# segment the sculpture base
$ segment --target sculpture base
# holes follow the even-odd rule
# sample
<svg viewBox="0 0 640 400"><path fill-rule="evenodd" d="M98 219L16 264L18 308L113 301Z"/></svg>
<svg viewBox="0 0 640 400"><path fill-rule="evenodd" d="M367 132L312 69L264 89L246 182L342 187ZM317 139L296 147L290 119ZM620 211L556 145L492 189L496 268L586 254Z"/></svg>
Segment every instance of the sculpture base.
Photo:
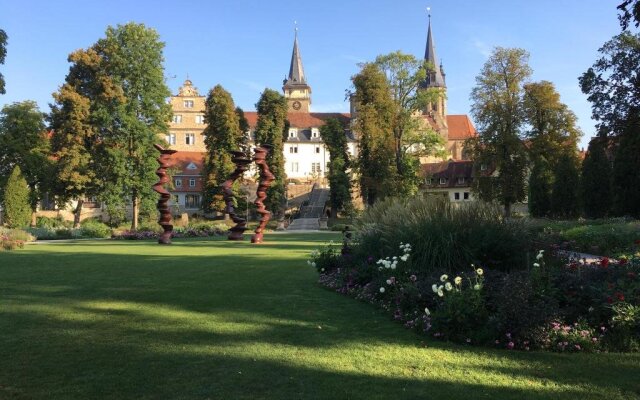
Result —
<svg viewBox="0 0 640 400"><path fill-rule="evenodd" d="M263 234L261 233L256 233L258 234L254 234L251 239L251 243L259 244L263 242Z"/></svg>
<svg viewBox="0 0 640 400"><path fill-rule="evenodd" d="M168 245L169 245L173 242L171 242L171 238L166 238L162 236L161 236L158 241L159 244Z"/></svg>
<svg viewBox="0 0 640 400"><path fill-rule="evenodd" d="M244 240L244 237L242 232L233 232L228 235L228 240L236 241L240 241Z"/></svg>

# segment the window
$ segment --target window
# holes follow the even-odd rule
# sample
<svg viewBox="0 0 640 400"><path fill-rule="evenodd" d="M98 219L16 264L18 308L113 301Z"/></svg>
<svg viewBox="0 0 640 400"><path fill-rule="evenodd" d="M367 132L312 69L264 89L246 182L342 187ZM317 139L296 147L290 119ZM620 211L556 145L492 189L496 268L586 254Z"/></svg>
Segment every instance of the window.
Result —
<svg viewBox="0 0 640 400"><path fill-rule="evenodd" d="M314 138L318 138L319 136L319 129L317 128L312 128L311 133L311 137Z"/></svg>
<svg viewBox="0 0 640 400"><path fill-rule="evenodd" d="M428 185L432 185L433 183L433 179L431 178L427 178L426 180L426 184Z"/></svg>
<svg viewBox="0 0 640 400"><path fill-rule="evenodd" d="M196 115L195 120L197 125L198 124L204 124L204 116L202 115Z"/></svg>
<svg viewBox="0 0 640 400"><path fill-rule="evenodd" d="M190 170L195 170L197 169L197 165L193 162L190 162L187 166L186 168Z"/></svg>
<svg viewBox="0 0 640 400"><path fill-rule="evenodd" d="M174 115L173 118L173 123L181 123L182 121L182 115Z"/></svg>
<svg viewBox="0 0 640 400"><path fill-rule="evenodd" d="M456 200L460 200L460 194L459 192L455 192L454 195L454 199Z"/></svg>
<svg viewBox="0 0 640 400"><path fill-rule="evenodd" d="M174 133L168 133L170 134L166 135L166 141L171 145L175 145L176 143L176 134Z"/></svg>
<svg viewBox="0 0 640 400"><path fill-rule="evenodd" d="M480 170L483 171L485 171L487 169L486 165L482 164L480 166Z"/></svg>
<svg viewBox="0 0 640 400"><path fill-rule="evenodd" d="M194 101L192 100L184 100L184 102L183 103L185 108L193 108L194 106Z"/></svg>
<svg viewBox="0 0 640 400"><path fill-rule="evenodd" d="M193 133L186 133L185 136L185 141L186 145L194 145L195 143L195 134Z"/></svg>
<svg viewBox="0 0 640 400"><path fill-rule="evenodd" d="M440 184L443 185L447 183L447 179L445 178L440 178L439 181Z"/></svg>
<svg viewBox="0 0 640 400"><path fill-rule="evenodd" d="M320 146L316 146L315 149L315 153L318 154L320 153Z"/></svg>
<svg viewBox="0 0 640 400"><path fill-rule="evenodd" d="M296 146L290 146L289 151L290 149L290 153L298 153L298 147Z"/></svg>
<svg viewBox="0 0 640 400"><path fill-rule="evenodd" d="M464 197L463 195L464 200L469 200L469 192L464 192Z"/></svg>
<svg viewBox="0 0 640 400"><path fill-rule="evenodd" d="M320 163L318 162L313 162L312 165L311 170L312 174L320 174L321 172Z"/></svg>
<svg viewBox="0 0 640 400"><path fill-rule="evenodd" d="M172 201L173 205L177 205L181 204L179 202L179 195L175 194L177 195L173 195Z"/></svg>
<svg viewBox="0 0 640 400"><path fill-rule="evenodd" d="M297 136L297 129L293 128L292 127L289 131L289 138L296 138Z"/></svg>
<svg viewBox="0 0 640 400"><path fill-rule="evenodd" d="M200 208L200 195L199 195L190 194L185 196L185 207L188 208Z"/></svg>
<svg viewBox="0 0 640 400"><path fill-rule="evenodd" d="M178 188L182 187L182 179L178 179L180 178L174 180L175 187Z"/></svg>
<svg viewBox="0 0 640 400"><path fill-rule="evenodd" d="M298 172L299 170L299 163L297 162L292 162L291 165L291 172Z"/></svg>
<svg viewBox="0 0 640 400"><path fill-rule="evenodd" d="M190 180L189 178L189 186L191 187L195 187L196 185L196 180L195 178L191 178Z"/></svg>
<svg viewBox="0 0 640 400"><path fill-rule="evenodd" d="M457 180L457 184L464 184L466 181L465 177L458 177Z"/></svg>

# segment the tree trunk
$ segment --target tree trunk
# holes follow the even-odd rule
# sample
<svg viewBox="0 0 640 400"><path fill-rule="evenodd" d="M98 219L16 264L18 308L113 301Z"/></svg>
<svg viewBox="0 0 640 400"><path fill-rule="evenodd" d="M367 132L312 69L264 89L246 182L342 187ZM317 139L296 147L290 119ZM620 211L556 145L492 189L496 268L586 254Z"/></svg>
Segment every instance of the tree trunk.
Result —
<svg viewBox="0 0 640 400"><path fill-rule="evenodd" d="M509 219L511 215L511 208L512 204L510 203L505 203L504 206L504 215L505 219Z"/></svg>
<svg viewBox="0 0 640 400"><path fill-rule="evenodd" d="M31 217L31 221L30 223L31 227L35 227L37 223L36 211L34 210L32 210Z"/></svg>
<svg viewBox="0 0 640 400"><path fill-rule="evenodd" d="M131 230L137 230L138 228L139 206L139 199L135 190L132 195L132 219Z"/></svg>
<svg viewBox="0 0 640 400"><path fill-rule="evenodd" d="M77 205L74 211L74 215L73 228L75 229L79 227L80 225L80 221L82 209L84 201L85 200L82 199L78 200Z"/></svg>

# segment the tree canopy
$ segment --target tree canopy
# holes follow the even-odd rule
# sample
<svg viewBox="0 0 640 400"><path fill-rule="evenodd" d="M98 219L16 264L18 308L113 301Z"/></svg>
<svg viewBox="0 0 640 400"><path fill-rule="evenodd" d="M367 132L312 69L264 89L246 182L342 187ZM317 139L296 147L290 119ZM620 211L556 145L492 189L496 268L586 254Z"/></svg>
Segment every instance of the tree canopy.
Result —
<svg viewBox="0 0 640 400"><path fill-rule="evenodd" d="M321 136L330 153L330 158L328 172L328 177L330 188L330 200L332 217L337 217L337 212L351 209L351 178L348 171L351 167L347 144L347 138L345 134L345 128L341 122L335 118L331 118L326 120L324 125L320 128Z"/></svg>
<svg viewBox="0 0 640 400"><path fill-rule="evenodd" d="M5 195L2 202L5 216L5 221L10 228L23 228L28 226L31 219L32 211L29 202L29 188L19 166L16 165L9 176L6 184Z"/></svg>
<svg viewBox="0 0 640 400"><path fill-rule="evenodd" d="M4 64L7 51L6 50L7 41L8 37L4 30L0 29L0 65ZM4 77L2 73L0 73L0 94L5 94L6 92L5 85L5 81Z"/></svg>

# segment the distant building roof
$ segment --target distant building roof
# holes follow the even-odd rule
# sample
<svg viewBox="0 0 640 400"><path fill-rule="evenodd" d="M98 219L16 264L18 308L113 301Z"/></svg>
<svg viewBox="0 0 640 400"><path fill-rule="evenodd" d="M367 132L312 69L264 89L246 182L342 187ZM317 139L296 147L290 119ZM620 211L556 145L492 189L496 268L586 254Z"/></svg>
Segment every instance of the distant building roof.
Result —
<svg viewBox="0 0 640 400"><path fill-rule="evenodd" d="M435 187L470 187L473 176L473 161L455 161L451 160L449 161L434 163L427 163L421 165L424 178L433 178L436 180L428 186ZM446 179L446 184L440 184L440 180L442 178Z"/></svg>
<svg viewBox="0 0 640 400"><path fill-rule="evenodd" d="M471 121L468 115L447 115L448 135L449 140L465 140L472 137L476 135L476 130Z"/></svg>
<svg viewBox="0 0 640 400"><path fill-rule="evenodd" d="M326 120L330 118L335 118L341 121L345 126L349 123L350 117L350 113L315 113L291 112L286 116L292 128L305 129L315 127L320 127L324 125ZM256 128L258 116L256 111L245 111L244 114L252 130Z"/></svg>
<svg viewBox="0 0 640 400"><path fill-rule="evenodd" d="M178 175L192 175L197 176L201 175L203 169L203 165L205 153L201 152L195 152L179 151L172 156L172 162L175 167L180 171L175 174Z"/></svg>

